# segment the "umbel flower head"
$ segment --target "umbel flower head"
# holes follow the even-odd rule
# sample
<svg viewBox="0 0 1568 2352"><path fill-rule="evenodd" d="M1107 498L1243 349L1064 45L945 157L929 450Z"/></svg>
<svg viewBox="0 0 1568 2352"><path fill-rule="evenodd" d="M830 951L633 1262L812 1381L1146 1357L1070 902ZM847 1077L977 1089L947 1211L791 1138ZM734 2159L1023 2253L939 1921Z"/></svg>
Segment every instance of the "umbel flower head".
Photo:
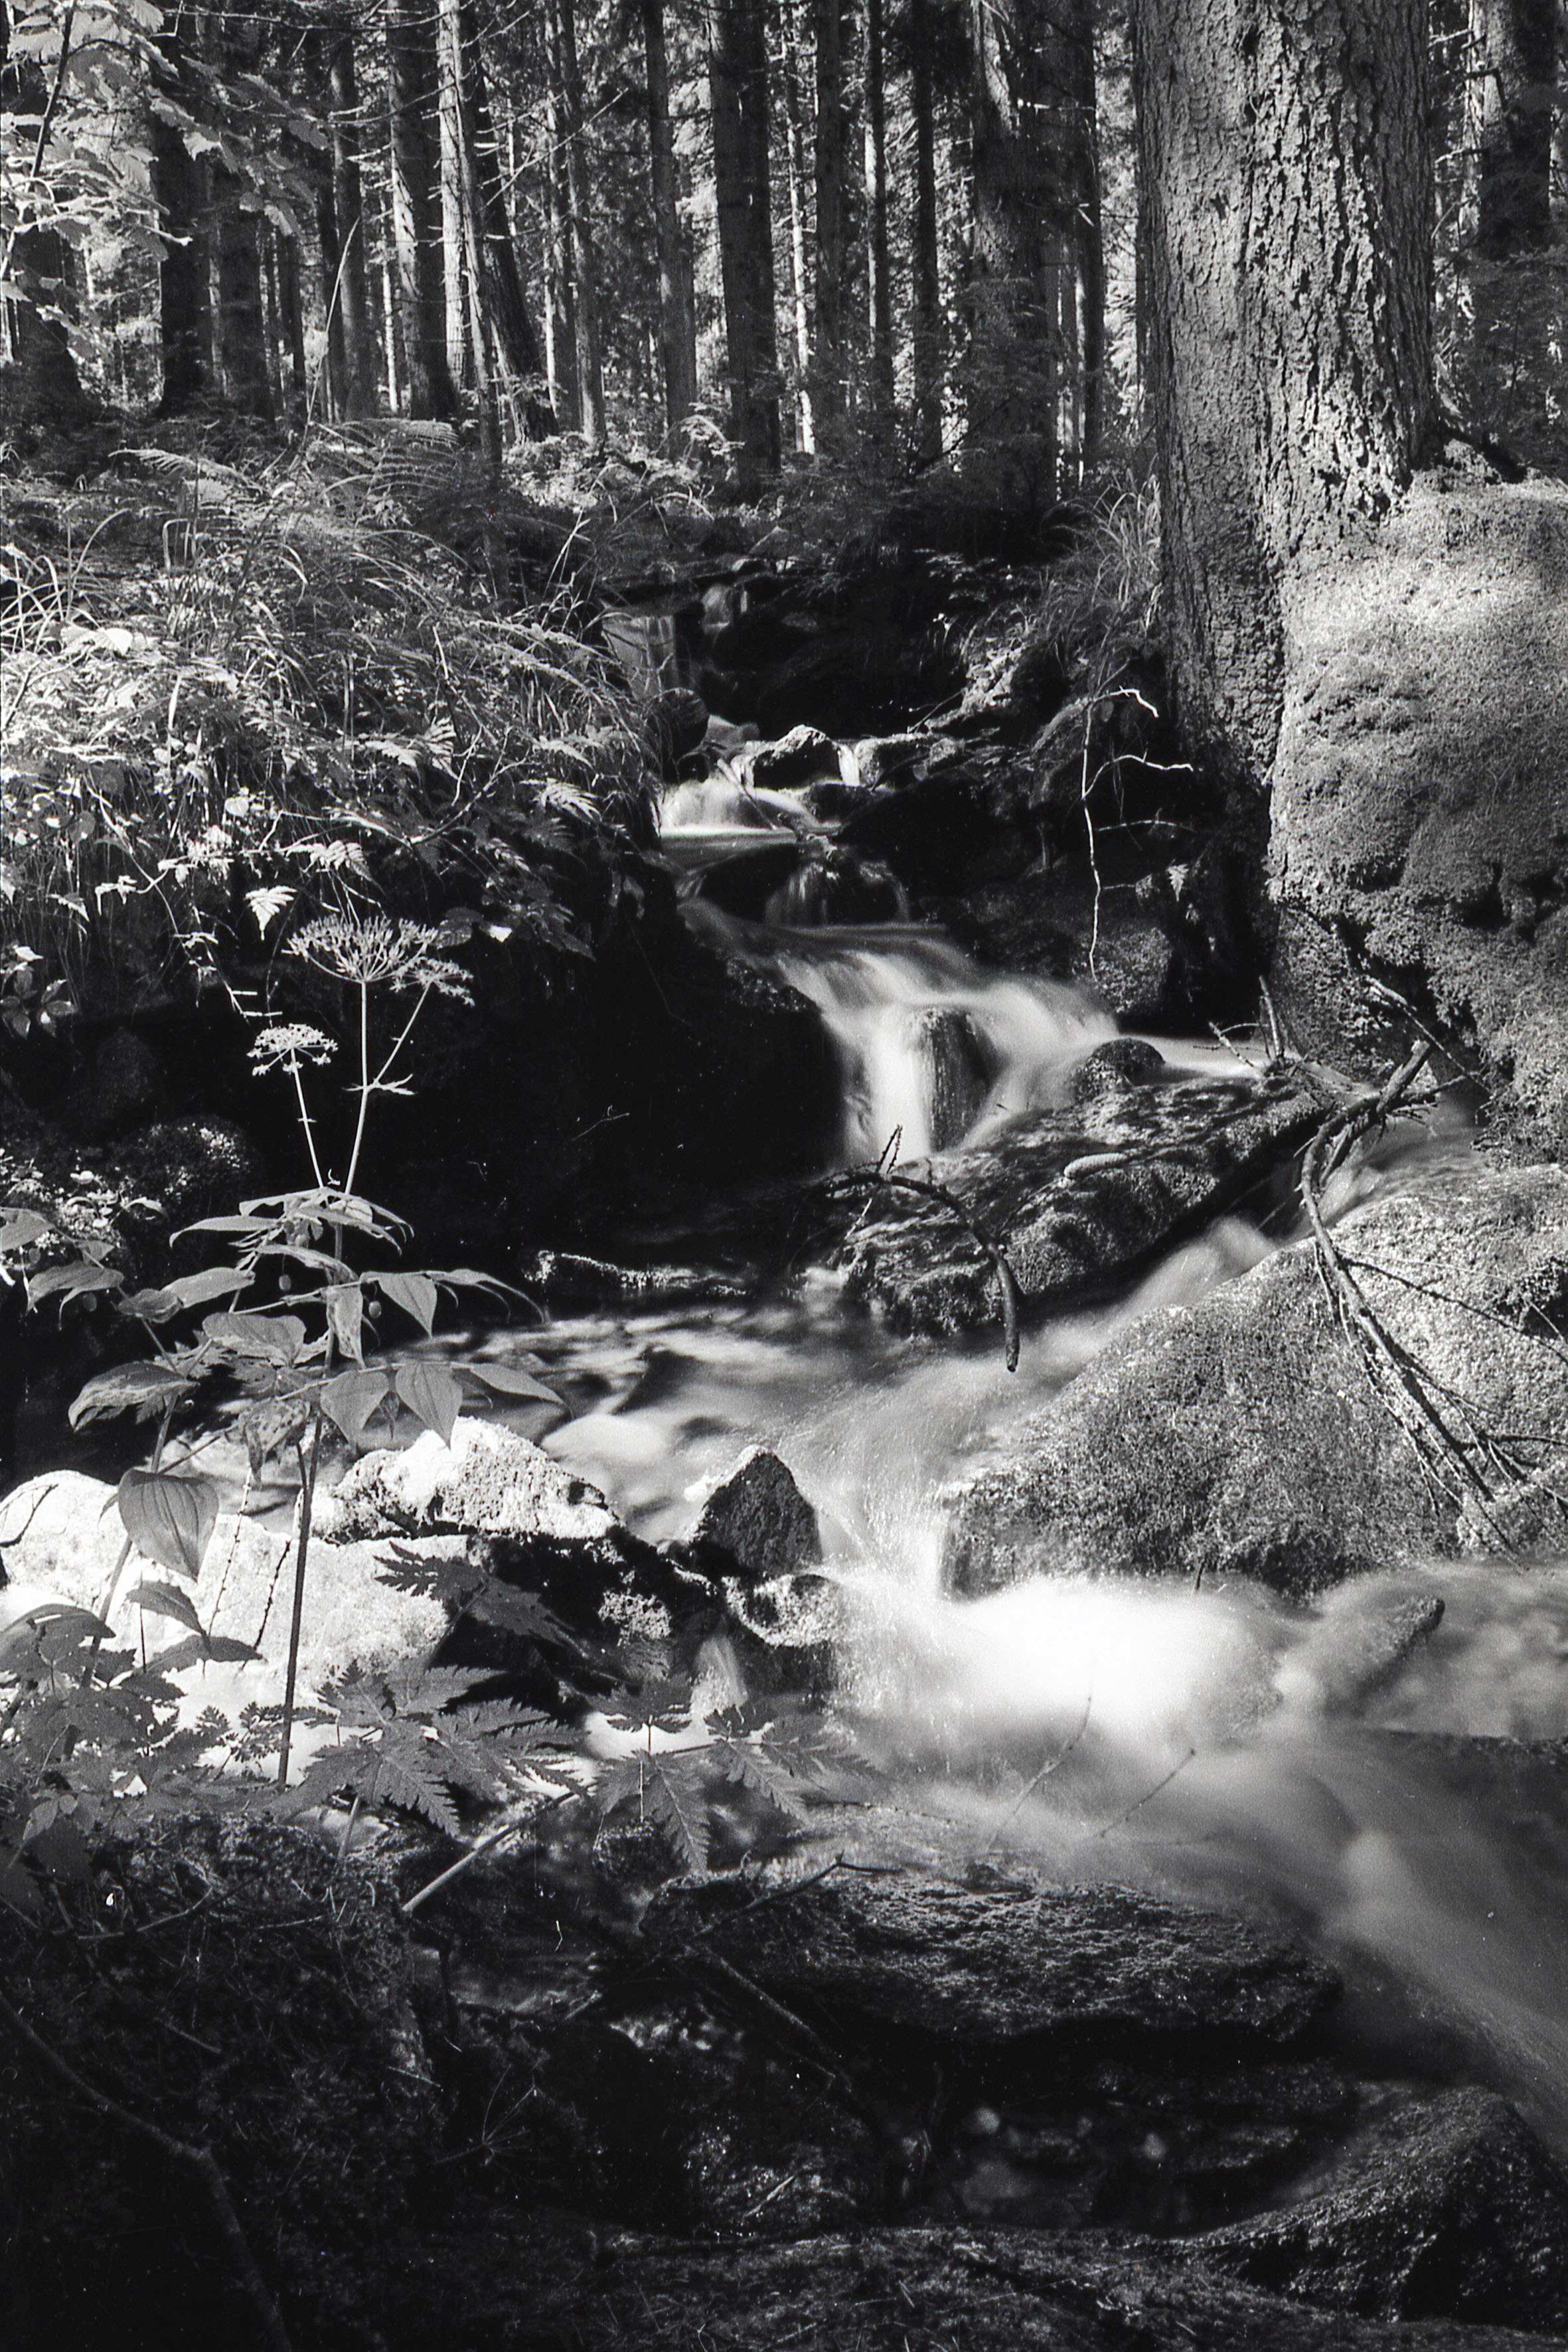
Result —
<svg viewBox="0 0 1568 2352"><path fill-rule="evenodd" d="M279 1067L296 1073L303 1062L324 1063L338 1050L334 1041L321 1031L306 1024L272 1024L259 1032L249 1054L258 1074Z"/></svg>
<svg viewBox="0 0 1568 2352"><path fill-rule="evenodd" d="M301 927L289 940L288 950L324 974L357 985L386 984L395 990L418 989L466 999L469 990L459 968L438 952L446 939L437 928L377 913L341 913L320 916Z"/></svg>

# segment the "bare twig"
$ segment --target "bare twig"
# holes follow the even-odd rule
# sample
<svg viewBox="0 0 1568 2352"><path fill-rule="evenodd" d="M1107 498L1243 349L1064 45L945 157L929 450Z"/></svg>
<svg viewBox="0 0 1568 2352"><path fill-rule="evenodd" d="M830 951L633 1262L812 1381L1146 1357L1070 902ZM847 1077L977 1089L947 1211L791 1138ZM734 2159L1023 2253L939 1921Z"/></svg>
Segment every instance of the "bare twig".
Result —
<svg viewBox="0 0 1568 2352"><path fill-rule="evenodd" d="M845 1171L826 1180L825 1189L829 1198L847 1198L864 1189L871 1198L882 1186L893 1187L932 1201L946 1208L982 1250L997 1276L1005 1343L1005 1362L1008 1372L1016 1372L1021 1349L1019 1317L1020 1297L1014 1271L1002 1246L971 1215L965 1204L950 1189L929 1180L910 1177L887 1165L887 1153L871 1169Z"/></svg>

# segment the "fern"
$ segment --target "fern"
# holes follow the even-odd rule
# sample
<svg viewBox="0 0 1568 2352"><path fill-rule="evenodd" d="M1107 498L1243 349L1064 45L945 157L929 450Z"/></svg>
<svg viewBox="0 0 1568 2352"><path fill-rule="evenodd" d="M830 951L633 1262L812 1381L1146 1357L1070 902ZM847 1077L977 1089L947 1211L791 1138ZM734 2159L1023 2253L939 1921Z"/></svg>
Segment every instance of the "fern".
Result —
<svg viewBox="0 0 1568 2352"><path fill-rule="evenodd" d="M384 1675L371 1675L353 1666L321 1694L337 1718L343 1741L315 1758L299 1784L279 1793L271 1809L286 1817L329 1801L345 1790L371 1810L388 1804L415 1812L455 1838L460 1834L460 1822L449 1791L459 1789L492 1801L506 1793L506 1747L514 1742L524 1750L536 1738L541 1719L500 1704L477 1707L464 1717L446 1712L487 1677L471 1670L410 1666Z"/></svg>

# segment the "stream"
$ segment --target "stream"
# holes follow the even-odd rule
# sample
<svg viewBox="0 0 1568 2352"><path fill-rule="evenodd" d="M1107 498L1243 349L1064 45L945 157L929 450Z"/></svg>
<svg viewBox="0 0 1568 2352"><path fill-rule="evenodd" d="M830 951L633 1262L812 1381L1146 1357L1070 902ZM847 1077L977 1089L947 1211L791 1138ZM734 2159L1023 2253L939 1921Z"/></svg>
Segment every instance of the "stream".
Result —
<svg viewBox="0 0 1568 2352"><path fill-rule="evenodd" d="M1017 1374L1006 1373L998 1333L940 1342L899 1338L877 1319L841 1312L835 1276L810 1272L763 1302L601 1310L525 1334L570 1397L574 1417L551 1429L528 1409L514 1423L601 1490L633 1528L653 1541L687 1535L708 1489L754 1444L778 1452L818 1510L837 1605L838 1711L888 1780L882 1839L956 1869L977 1853L1070 1880L1110 1879L1287 1916L1331 1953L1348 1978L1341 2032L1406 2069L1492 2080L1568 2147L1568 1775L1545 1744L1568 1739L1568 1565L1457 1561L1354 1581L1305 1609L1247 1583L1195 1591L1168 1580L1037 1578L973 1601L943 1591L939 1560L950 1496L1017 1420L1037 1410L1137 1316L1196 1300L1292 1238L1230 1215L1172 1252L1121 1300L1026 1329ZM1108 1013L1075 988L982 971L940 937L913 929L784 931L725 919L731 948L814 998L837 1043L843 1074L843 1159L870 1160L899 1129L905 1158L952 1140L955 1053L973 1078L963 1132L990 1136L1024 1108L1064 1102L1074 1063L1116 1031ZM1443 1601L1439 1630L1368 1692L1356 1672L1382 1615L1414 1591ZM1405 1129L1404 1155L1443 1164L1470 1147L1453 1125ZM1239 1070L1221 1047L1161 1042L1176 1069ZM1339 1179L1338 1210L1372 1195L1388 1176L1368 1161ZM492 1332L477 1349L504 1356L513 1339Z"/></svg>

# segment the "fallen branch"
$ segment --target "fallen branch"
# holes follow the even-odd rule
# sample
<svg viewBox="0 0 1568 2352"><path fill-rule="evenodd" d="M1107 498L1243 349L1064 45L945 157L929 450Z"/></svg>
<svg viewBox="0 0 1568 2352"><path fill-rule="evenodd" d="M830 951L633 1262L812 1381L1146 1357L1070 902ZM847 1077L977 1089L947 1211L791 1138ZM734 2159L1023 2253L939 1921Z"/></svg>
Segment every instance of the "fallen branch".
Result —
<svg viewBox="0 0 1568 2352"><path fill-rule="evenodd" d="M293 2352L276 2304L246 2239L223 2175L209 2147L184 2141L119 2104L87 2081L26 2022L4 1997L0 1995L0 2020L34 2059L73 2094L132 2137L156 2147L167 2158L191 2171L203 2190L237 2287L255 2315L258 2340L271 2352Z"/></svg>
<svg viewBox="0 0 1568 2352"><path fill-rule="evenodd" d="M882 1187L893 1187L935 1202L947 1209L988 1259L998 1279L1005 1344L1005 1364L1009 1373L1016 1372L1020 1353L1020 1293L1011 1265L1000 1244L973 1218L964 1203L946 1187L931 1181L904 1175L888 1163L899 1139L895 1133L878 1162L870 1169L845 1171L826 1180L824 1189L828 1198L848 1198L864 1190L869 1202Z"/></svg>

